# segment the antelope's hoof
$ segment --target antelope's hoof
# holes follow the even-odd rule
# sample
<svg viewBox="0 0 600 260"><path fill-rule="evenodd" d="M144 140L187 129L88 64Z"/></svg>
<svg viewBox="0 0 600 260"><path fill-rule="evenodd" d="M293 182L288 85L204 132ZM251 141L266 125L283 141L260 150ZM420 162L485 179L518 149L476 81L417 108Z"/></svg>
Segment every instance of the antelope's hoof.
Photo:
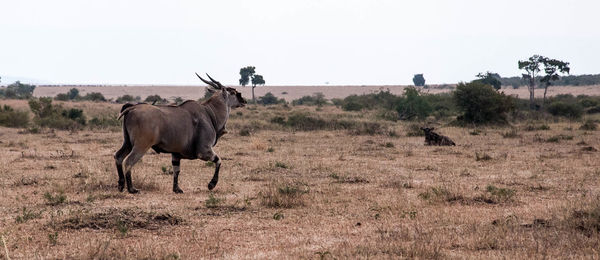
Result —
<svg viewBox="0 0 600 260"><path fill-rule="evenodd" d="M183 193L183 189L182 191L179 187L175 187L177 188L173 188L173 192L176 193Z"/></svg>
<svg viewBox="0 0 600 260"><path fill-rule="evenodd" d="M134 188L128 188L128 192L132 194L135 194L139 192L139 190Z"/></svg>
<svg viewBox="0 0 600 260"><path fill-rule="evenodd" d="M118 187L119 192L123 192L124 190L124 185L119 184Z"/></svg>
<svg viewBox="0 0 600 260"><path fill-rule="evenodd" d="M212 182L211 181L208 185L208 189L211 190L213 190L215 188L216 184Z"/></svg>

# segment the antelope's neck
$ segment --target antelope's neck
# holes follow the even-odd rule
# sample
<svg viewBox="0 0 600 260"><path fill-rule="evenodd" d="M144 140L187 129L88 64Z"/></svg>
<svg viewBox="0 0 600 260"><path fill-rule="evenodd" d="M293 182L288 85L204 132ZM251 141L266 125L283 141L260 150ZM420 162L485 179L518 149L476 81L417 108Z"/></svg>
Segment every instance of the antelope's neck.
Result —
<svg viewBox="0 0 600 260"><path fill-rule="evenodd" d="M207 104L208 108L212 110L212 114L211 117L214 117L214 125L215 129L218 133L222 132L225 128L229 116L230 110L230 108L220 100L218 100L222 102L211 102Z"/></svg>

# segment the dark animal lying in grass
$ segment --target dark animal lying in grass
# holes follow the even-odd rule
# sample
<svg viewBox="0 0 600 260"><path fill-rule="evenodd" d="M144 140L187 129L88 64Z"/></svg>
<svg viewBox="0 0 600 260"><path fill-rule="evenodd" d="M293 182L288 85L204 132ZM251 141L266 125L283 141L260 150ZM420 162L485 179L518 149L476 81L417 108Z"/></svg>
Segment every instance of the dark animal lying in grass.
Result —
<svg viewBox="0 0 600 260"><path fill-rule="evenodd" d="M419 128L424 131L425 135L425 144L427 145L448 146L455 146L455 144L449 137L441 135L432 131L435 129L432 127L430 128Z"/></svg>

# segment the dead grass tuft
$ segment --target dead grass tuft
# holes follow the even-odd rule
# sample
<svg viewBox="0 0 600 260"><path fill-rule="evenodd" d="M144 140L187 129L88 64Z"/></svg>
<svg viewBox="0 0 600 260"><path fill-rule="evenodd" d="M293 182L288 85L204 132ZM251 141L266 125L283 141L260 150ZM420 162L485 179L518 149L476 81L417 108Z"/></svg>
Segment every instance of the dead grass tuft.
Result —
<svg viewBox="0 0 600 260"><path fill-rule="evenodd" d="M183 219L170 213L162 212L148 212L135 208L122 209L110 208L96 213L78 213L74 216L69 217L55 224L54 228L58 230L63 229L72 229L77 230L87 228L99 230L108 229L137 229L156 230L163 226L169 226L180 225L184 223Z"/></svg>
<svg viewBox="0 0 600 260"><path fill-rule="evenodd" d="M581 232L587 236L590 237L599 233L600 233L600 203L596 200L590 204L580 208L573 209L570 215L566 217L564 224L568 227L576 230Z"/></svg>
<svg viewBox="0 0 600 260"><path fill-rule="evenodd" d="M271 182L263 191L259 192L259 196L261 200L262 205L273 208L291 208L299 206L304 206L306 202L306 195L309 191L308 187L305 185L297 183L283 183Z"/></svg>

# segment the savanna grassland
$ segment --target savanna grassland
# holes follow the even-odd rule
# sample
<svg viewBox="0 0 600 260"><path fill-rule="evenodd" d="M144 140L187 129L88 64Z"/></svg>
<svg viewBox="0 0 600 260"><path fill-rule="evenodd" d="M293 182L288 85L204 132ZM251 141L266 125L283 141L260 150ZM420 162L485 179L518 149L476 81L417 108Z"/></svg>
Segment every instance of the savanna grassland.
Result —
<svg viewBox="0 0 600 260"><path fill-rule="evenodd" d="M157 94L165 98L170 98L181 97L184 99L197 99L203 96L204 92L204 86L147 86L139 85L125 86L121 85L119 86L38 86L32 94L37 97L54 96L60 93L64 93L75 87L84 95L88 93L97 92L101 93L108 99L114 99L127 94L144 98L148 96ZM257 97L263 96L269 92L280 98L284 99L290 102L295 99L312 95L317 92L322 93L328 98L344 98L350 95L358 95L374 93L384 90L397 95L402 95L408 86L398 85L386 85L382 86L366 85L343 86L337 85L325 86L260 86L255 89L255 93ZM600 89L599 85L591 85L589 86L554 86L548 89L547 96L553 96L563 94L600 96ZM508 95L513 95L522 98L526 98L530 95L525 85L517 89L508 86L504 86L502 91ZM433 85L423 92L435 94L452 92L456 84L452 85ZM245 87L234 86L245 97L251 97L251 86ZM535 94L539 99L543 96L543 90L537 90Z"/></svg>
<svg viewBox="0 0 600 260"><path fill-rule="evenodd" d="M581 122L551 119L514 123L506 127L461 128L433 122L439 132L452 138L458 145L453 147L425 146L423 137L408 123L379 120L370 112L345 112L333 106L314 107L252 106L232 111L227 133L214 148L223 160L219 183L212 193L206 189L215 167L203 161L183 161L179 183L184 194L172 193L171 156L149 151L133 171L133 182L140 194L119 193L113 155L122 143L120 127L76 131L42 130L36 131L0 127L0 234L3 239L0 255L14 259L31 258L106 259L285 258L334 259L361 258L476 258L480 259L579 258L599 258L600 238L600 156L600 131L580 130ZM120 105L106 103L68 102L64 105L82 108L88 117L101 114L116 116ZM27 108L27 101L0 101L16 108Z"/></svg>

